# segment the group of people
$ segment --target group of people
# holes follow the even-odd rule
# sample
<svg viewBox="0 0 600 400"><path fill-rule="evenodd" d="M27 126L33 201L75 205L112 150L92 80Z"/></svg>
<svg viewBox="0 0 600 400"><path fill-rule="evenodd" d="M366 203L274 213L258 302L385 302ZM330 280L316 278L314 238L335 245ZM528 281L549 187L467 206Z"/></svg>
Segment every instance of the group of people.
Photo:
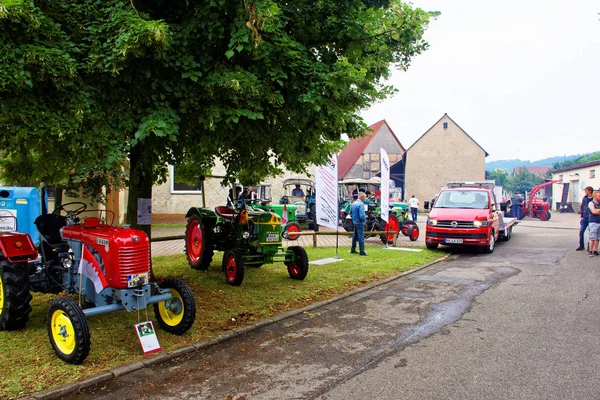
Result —
<svg viewBox="0 0 600 400"><path fill-rule="evenodd" d="M600 235L600 189L594 190L591 186L585 187L585 194L582 200L580 210L580 220L579 243L579 247L575 250L580 251L585 250L584 236L587 229L589 229L589 236L588 255L591 257L599 255L598 250Z"/></svg>

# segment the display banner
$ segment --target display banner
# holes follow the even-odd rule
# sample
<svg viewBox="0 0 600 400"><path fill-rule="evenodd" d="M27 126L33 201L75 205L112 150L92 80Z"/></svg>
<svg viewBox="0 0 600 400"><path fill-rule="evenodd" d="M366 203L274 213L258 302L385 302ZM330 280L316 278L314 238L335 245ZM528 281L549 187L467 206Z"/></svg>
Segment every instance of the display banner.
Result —
<svg viewBox="0 0 600 400"><path fill-rule="evenodd" d="M380 196L381 217L384 221L388 222L389 218L389 207L390 169L389 158L387 152L382 148L380 148L380 159L381 167L380 165L381 177L380 190L381 198Z"/></svg>
<svg viewBox="0 0 600 400"><path fill-rule="evenodd" d="M324 226L337 230L339 213L338 208L338 164L337 155L333 155L328 164L316 168L316 215L318 224Z"/></svg>

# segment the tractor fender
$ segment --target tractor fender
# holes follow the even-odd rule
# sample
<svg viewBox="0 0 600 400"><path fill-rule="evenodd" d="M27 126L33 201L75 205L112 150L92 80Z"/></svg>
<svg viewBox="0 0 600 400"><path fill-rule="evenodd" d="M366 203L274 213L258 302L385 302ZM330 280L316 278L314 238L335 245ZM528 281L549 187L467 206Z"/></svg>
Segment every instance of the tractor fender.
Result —
<svg viewBox="0 0 600 400"><path fill-rule="evenodd" d="M198 207L192 207L187 212L185 217L188 218L193 215L199 215L203 220L206 219L212 220L216 221L217 217L217 215L215 211L211 209Z"/></svg>
<svg viewBox="0 0 600 400"><path fill-rule="evenodd" d="M5 257L11 262L17 262L32 261L38 259L38 253L29 235L24 233L8 232L0 232L0 251L4 257Z"/></svg>

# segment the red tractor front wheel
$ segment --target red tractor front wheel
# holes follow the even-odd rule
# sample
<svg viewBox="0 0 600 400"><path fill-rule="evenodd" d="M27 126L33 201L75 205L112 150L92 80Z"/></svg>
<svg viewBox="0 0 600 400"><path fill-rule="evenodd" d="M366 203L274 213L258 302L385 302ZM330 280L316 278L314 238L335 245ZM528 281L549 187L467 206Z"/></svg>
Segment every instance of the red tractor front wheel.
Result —
<svg viewBox="0 0 600 400"><path fill-rule="evenodd" d="M550 219L550 213L545 211L540 211L538 214L538 218L542 221L546 221Z"/></svg>
<svg viewBox="0 0 600 400"><path fill-rule="evenodd" d="M244 260L243 253L239 250L233 249L225 252L223 259L223 270L224 270L227 283L234 286L240 286L244 278Z"/></svg>
<svg viewBox="0 0 600 400"><path fill-rule="evenodd" d="M287 249L288 257L290 257L290 261L286 261L285 263L288 269L288 273L291 278L297 280L303 280L306 276L308 272L309 267L308 262L308 256L304 248L297 246L292 246Z"/></svg>

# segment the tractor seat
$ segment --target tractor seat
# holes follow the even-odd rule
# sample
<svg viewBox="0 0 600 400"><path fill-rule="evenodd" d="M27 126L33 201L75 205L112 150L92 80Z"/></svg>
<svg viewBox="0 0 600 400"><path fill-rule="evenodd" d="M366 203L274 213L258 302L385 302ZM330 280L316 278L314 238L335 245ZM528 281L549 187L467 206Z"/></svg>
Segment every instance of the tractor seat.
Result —
<svg viewBox="0 0 600 400"><path fill-rule="evenodd" d="M52 246L57 246L63 243L63 240L60 234L60 229L67 225L65 217L60 215L52 214L45 214L37 217L34 222L39 232L46 241Z"/></svg>
<svg viewBox="0 0 600 400"><path fill-rule="evenodd" d="M227 219L234 219L236 216L236 211L232 209L225 206L219 206L215 207L215 212L221 217Z"/></svg>

